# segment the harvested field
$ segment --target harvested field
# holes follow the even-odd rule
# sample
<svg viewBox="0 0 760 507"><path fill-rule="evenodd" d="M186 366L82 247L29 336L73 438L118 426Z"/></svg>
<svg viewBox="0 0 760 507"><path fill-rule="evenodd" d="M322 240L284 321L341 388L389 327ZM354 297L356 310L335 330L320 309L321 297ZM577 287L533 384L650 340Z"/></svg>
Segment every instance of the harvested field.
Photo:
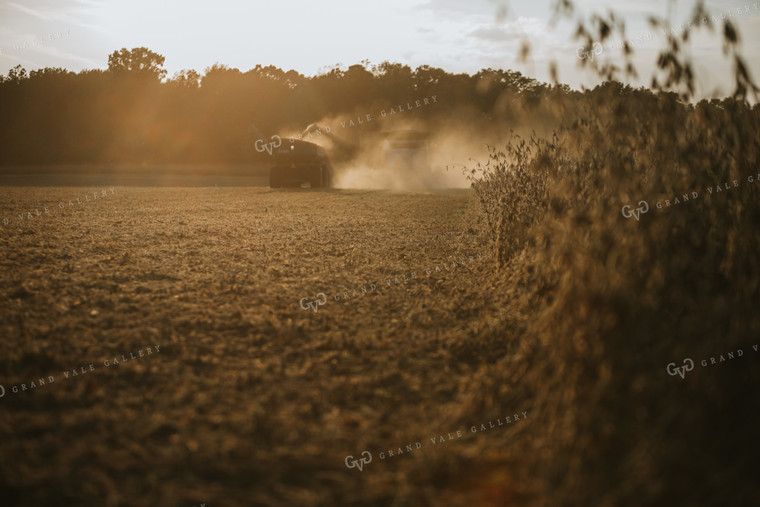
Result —
<svg viewBox="0 0 760 507"><path fill-rule="evenodd" d="M496 404L475 402L471 395L495 357L489 343L504 324L518 333L522 319L496 292L493 260L476 238L476 210L469 190L428 192L270 190L262 188L170 188L104 187L5 187L0 190L3 248L0 377L5 390L0 421L0 490L8 505L279 505L433 503L443 494L450 505L477 498L495 502L520 496L519 487L504 480L519 457L510 452L510 437L535 425L529 401L512 393ZM303 310L298 301L325 293L326 304ZM373 459L360 470L346 467L365 450ZM488 462L499 462L481 473Z"/></svg>

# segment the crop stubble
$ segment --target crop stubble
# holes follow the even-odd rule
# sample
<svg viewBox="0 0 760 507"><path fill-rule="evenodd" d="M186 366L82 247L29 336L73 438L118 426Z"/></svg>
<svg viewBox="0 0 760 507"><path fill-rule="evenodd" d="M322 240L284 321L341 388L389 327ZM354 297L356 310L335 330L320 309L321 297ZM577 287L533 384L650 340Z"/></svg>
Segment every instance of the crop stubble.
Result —
<svg viewBox="0 0 760 507"><path fill-rule="evenodd" d="M2 227L3 305L0 377L6 389L0 421L0 456L0 491L21 506L47 502L70 505L102 501L107 505L218 505L346 503L384 504L395 498L430 503L448 487L460 490L480 487L474 471L461 473L461 484L452 487L450 470L491 448L504 463L509 431L477 434L408 455L380 461L376 453L479 423L528 406L482 406L469 402L477 370L489 367L489 336L515 316L506 315L504 297L495 294L491 261L475 235L476 210L468 191L397 193L378 191L271 191L259 188L117 188L114 196L70 209L59 209L57 202L95 188L4 188L0 192L3 217L47 204L53 213ZM103 360L157 344L160 353L105 369ZM344 456L371 449L375 460L361 472L345 468ZM420 272L480 251L484 260L429 275ZM300 309L298 299L324 291L330 299L317 313ZM333 294L375 283L378 290L348 300L334 301ZM56 382L14 395L10 387L51 375ZM414 270L418 279L387 288L384 279ZM63 371L94 363L96 371L65 380Z"/></svg>

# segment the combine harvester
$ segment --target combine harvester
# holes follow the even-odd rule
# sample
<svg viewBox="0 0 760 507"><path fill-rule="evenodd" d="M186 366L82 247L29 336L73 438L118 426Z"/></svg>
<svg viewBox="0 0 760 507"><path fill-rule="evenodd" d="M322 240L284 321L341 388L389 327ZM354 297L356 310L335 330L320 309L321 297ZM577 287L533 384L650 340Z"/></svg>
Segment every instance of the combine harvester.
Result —
<svg viewBox="0 0 760 507"><path fill-rule="evenodd" d="M281 144L274 150L269 172L271 189L283 186L301 186L307 182L313 188L332 187L335 173L331 161L335 161L339 168L351 170L354 165L367 168L365 174L373 188L442 187L442 175L433 170L430 161L430 132L410 129L384 131L365 135L354 141L334 134L331 129L312 124L296 137L283 137Z"/></svg>
<svg viewBox="0 0 760 507"><path fill-rule="evenodd" d="M432 173L430 162L430 155L428 139L430 136L430 132L415 130L395 130L383 132L383 168L388 169L410 171L421 173Z"/></svg>
<svg viewBox="0 0 760 507"><path fill-rule="evenodd" d="M431 162L431 145L429 139L431 134L427 131L406 129L381 132L383 137L381 162L380 167L387 175L388 187L392 188L415 189L425 189L444 188L448 187L447 176L441 171L436 169Z"/></svg>

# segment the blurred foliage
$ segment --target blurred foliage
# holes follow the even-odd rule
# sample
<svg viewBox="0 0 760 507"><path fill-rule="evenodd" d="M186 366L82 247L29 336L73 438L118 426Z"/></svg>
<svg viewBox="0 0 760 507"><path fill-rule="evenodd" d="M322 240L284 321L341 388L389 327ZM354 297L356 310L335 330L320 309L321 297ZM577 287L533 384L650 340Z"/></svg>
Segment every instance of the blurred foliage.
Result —
<svg viewBox="0 0 760 507"><path fill-rule="evenodd" d="M747 505L760 503L753 442L757 421L754 388L760 380L755 346L760 335L760 268L756 259L760 248L760 108L745 101L757 91L733 47L738 37L727 19L723 31L727 56L734 59L736 89L732 98L691 103L694 78L680 43L670 36L659 59L661 76L654 79L655 91L638 90L610 81L585 93L579 104L558 93L549 94L559 127L551 138L513 139L504 150L493 149L490 159L469 172L501 270L518 282L504 290L515 293L515 308L524 308L527 330L519 339L518 352L504 356L491 381L495 389L503 385L533 400L535 430L521 435L511 448L525 466L518 472L543 505ZM609 36L617 24L613 15L591 18L592 29L580 21L578 33L590 45ZM689 358L697 365L684 379L667 375L666 364ZM646 200L651 208L639 220L624 218L620 208ZM743 349L744 359L703 367L700 361ZM596 60L597 71L607 75L613 68ZM573 12L570 2L562 2L560 16ZM473 394L496 404L495 393ZM722 193L707 190L728 184ZM514 350L515 343L505 343L503 350ZM677 196L682 202L665 206ZM699 3L694 16L703 15Z"/></svg>

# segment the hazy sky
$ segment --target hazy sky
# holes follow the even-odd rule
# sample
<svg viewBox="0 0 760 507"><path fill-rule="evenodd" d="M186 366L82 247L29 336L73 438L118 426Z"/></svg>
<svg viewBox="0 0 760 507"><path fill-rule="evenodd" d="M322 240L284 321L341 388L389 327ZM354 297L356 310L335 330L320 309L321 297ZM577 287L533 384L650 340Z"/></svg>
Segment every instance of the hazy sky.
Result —
<svg viewBox="0 0 760 507"><path fill-rule="evenodd" d="M386 60L408 64L413 68L426 64L453 72L473 73L485 67L511 69L548 81L548 63L553 60L558 64L560 80L573 86L597 82L578 66L578 43L572 41L569 21L550 28L552 0L387 0L369 3L358 0L215 1L109 0L0 0L0 71L4 74L17 63L29 70L45 67L62 67L76 71L86 68L107 68L107 56L116 49L144 46L166 57L165 67L169 76L181 69L202 70L216 62L245 71L259 64L269 64L311 75L336 64L346 67L366 59L375 64ZM651 39L635 44L639 72L648 84L657 47L662 44L662 36L645 22L648 14L666 17L668 3L663 0L628 0L620 1L582 0L575 3L585 12L613 10L626 20L629 38ZM731 0L706 2L711 14L734 20L741 31L743 51L753 76L760 79L760 2ZM724 94L729 91L730 66L723 61L720 41L714 33L693 39L690 52L696 64L701 96L721 88ZM676 1L672 25L681 25L692 8L693 1ZM523 39L529 40L533 49L528 62L518 62L518 52ZM607 49L598 58L615 58L615 50Z"/></svg>

